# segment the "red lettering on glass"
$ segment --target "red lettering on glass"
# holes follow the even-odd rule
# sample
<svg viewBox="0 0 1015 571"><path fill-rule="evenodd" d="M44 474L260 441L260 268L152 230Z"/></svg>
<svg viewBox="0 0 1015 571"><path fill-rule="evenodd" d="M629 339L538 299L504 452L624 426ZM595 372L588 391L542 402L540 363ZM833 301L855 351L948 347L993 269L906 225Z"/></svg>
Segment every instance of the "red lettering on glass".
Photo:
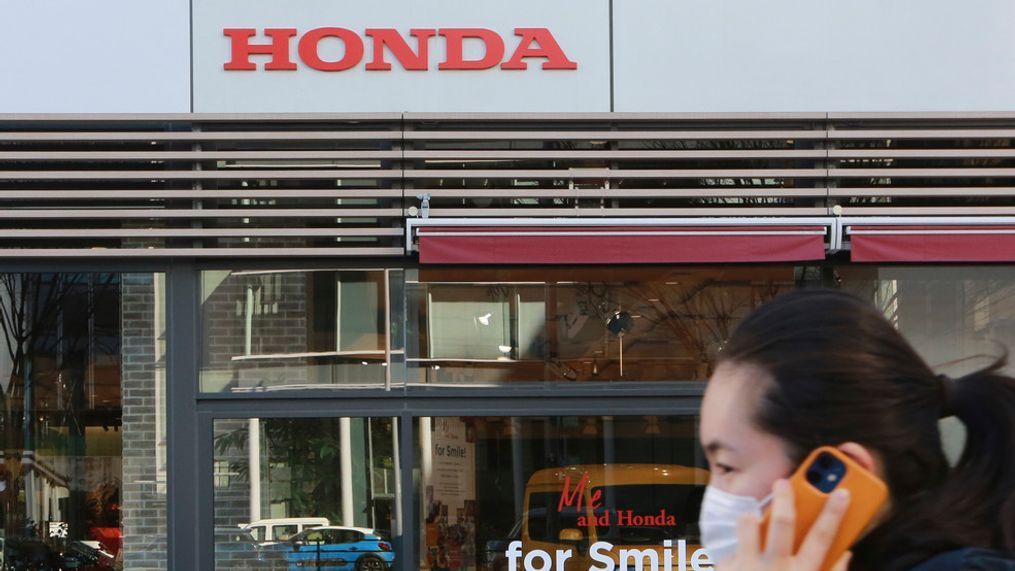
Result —
<svg viewBox="0 0 1015 571"><path fill-rule="evenodd" d="M573 492L570 491L570 486L571 480L570 476L565 476L564 487L558 505L558 512L561 512L566 507L574 506L576 510L581 511L584 496L584 492L589 483L589 477L587 473L583 473ZM590 507L594 510L602 506L602 489L597 489L591 494L590 501Z"/></svg>

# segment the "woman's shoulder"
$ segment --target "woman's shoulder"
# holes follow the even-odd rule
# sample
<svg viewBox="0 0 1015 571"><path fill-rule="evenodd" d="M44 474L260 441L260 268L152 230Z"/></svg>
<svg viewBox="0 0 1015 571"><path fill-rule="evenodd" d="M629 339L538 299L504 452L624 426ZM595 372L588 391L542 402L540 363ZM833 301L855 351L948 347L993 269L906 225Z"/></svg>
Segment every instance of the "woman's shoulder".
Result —
<svg viewBox="0 0 1015 571"><path fill-rule="evenodd" d="M938 554L916 566L910 571L1015 571L1015 559L1011 554L1007 555L998 551L989 550L978 548L963 548Z"/></svg>

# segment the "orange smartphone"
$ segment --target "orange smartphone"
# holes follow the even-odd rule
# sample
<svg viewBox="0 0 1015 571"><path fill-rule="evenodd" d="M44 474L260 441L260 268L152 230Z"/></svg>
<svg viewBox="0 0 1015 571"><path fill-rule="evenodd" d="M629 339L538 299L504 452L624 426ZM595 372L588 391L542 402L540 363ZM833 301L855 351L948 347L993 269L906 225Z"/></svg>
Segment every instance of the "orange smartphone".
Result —
<svg viewBox="0 0 1015 571"><path fill-rule="evenodd" d="M789 480L793 490L796 512L796 525L793 552L797 552L814 523L820 514L829 495L836 489L843 488L850 491L850 503L841 523L836 537L821 567L822 571L828 571L841 556L854 544L887 499L888 494L887 487L882 481L839 450L826 446L813 450ZM763 545L765 540L771 510L770 506L765 512L761 528Z"/></svg>

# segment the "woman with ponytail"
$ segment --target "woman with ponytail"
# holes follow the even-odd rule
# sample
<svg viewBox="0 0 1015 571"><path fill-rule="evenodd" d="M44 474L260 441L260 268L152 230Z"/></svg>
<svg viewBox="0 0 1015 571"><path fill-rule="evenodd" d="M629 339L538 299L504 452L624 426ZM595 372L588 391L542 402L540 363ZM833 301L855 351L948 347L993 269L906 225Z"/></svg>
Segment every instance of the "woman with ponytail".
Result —
<svg viewBox="0 0 1015 571"><path fill-rule="evenodd" d="M772 525L793 525L792 492L785 480L814 448L832 445L879 477L887 485L890 498L866 531L834 569L865 571L1015 571L1015 380L1001 372L1006 360L955 380L935 373L872 304L836 290L803 290L780 296L748 316L722 350L702 403L700 436L713 474L702 510L703 543L721 571L818 571L850 498L845 494L832 496L799 553L785 553L785 542L771 542L759 548L759 513L766 499L774 497ZM950 466L942 446L938 419L954 415L966 427L966 444L958 463Z"/></svg>

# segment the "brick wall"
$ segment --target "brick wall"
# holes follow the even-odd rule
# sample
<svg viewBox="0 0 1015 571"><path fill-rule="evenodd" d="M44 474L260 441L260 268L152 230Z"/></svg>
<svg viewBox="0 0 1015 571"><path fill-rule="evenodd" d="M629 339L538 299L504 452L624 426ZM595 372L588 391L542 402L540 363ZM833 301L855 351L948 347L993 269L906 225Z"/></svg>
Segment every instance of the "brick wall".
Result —
<svg viewBox="0 0 1015 571"><path fill-rule="evenodd" d="M125 571L161 571L167 569L166 476L165 467L165 385L164 274L124 273L122 277L121 293L122 315L122 397L123 479L121 515L124 536L122 557Z"/></svg>
<svg viewBox="0 0 1015 571"><path fill-rule="evenodd" d="M227 390L312 382L307 360L303 358L243 359L247 354L247 305L252 309L249 355L262 355L304 353L308 351L308 274L296 272L261 274L206 275L201 313L203 338L202 375L212 374L214 381L205 385L207 390ZM251 521L249 467L249 421L245 419L220 419L215 422L215 462L218 474L215 480L214 522L216 527L225 530ZM235 546L217 542L215 567L219 570L246 569L250 567L246 554L236 552ZM262 449L260 506L262 519L270 517L269 494L269 464ZM227 534L219 534L218 539L226 540Z"/></svg>
<svg viewBox="0 0 1015 571"><path fill-rule="evenodd" d="M308 351L307 324L307 274L298 272L268 274L232 275L216 285L202 304L203 348L202 371L214 371L218 381L229 387L244 388L262 385L303 384L309 382L307 360L298 358L246 360L233 358L246 356L246 309L248 302L248 288L253 290L253 310L250 354L257 355L303 353Z"/></svg>
<svg viewBox="0 0 1015 571"><path fill-rule="evenodd" d="M214 424L215 444L215 461L225 473L219 471L215 484L215 508L214 519L216 527L233 527L251 522L249 470L249 421L245 419L217 419ZM269 518L267 498L267 478L268 462L262 453L261 474L262 497L261 502L261 518ZM221 445L223 438L230 443L226 446Z"/></svg>

